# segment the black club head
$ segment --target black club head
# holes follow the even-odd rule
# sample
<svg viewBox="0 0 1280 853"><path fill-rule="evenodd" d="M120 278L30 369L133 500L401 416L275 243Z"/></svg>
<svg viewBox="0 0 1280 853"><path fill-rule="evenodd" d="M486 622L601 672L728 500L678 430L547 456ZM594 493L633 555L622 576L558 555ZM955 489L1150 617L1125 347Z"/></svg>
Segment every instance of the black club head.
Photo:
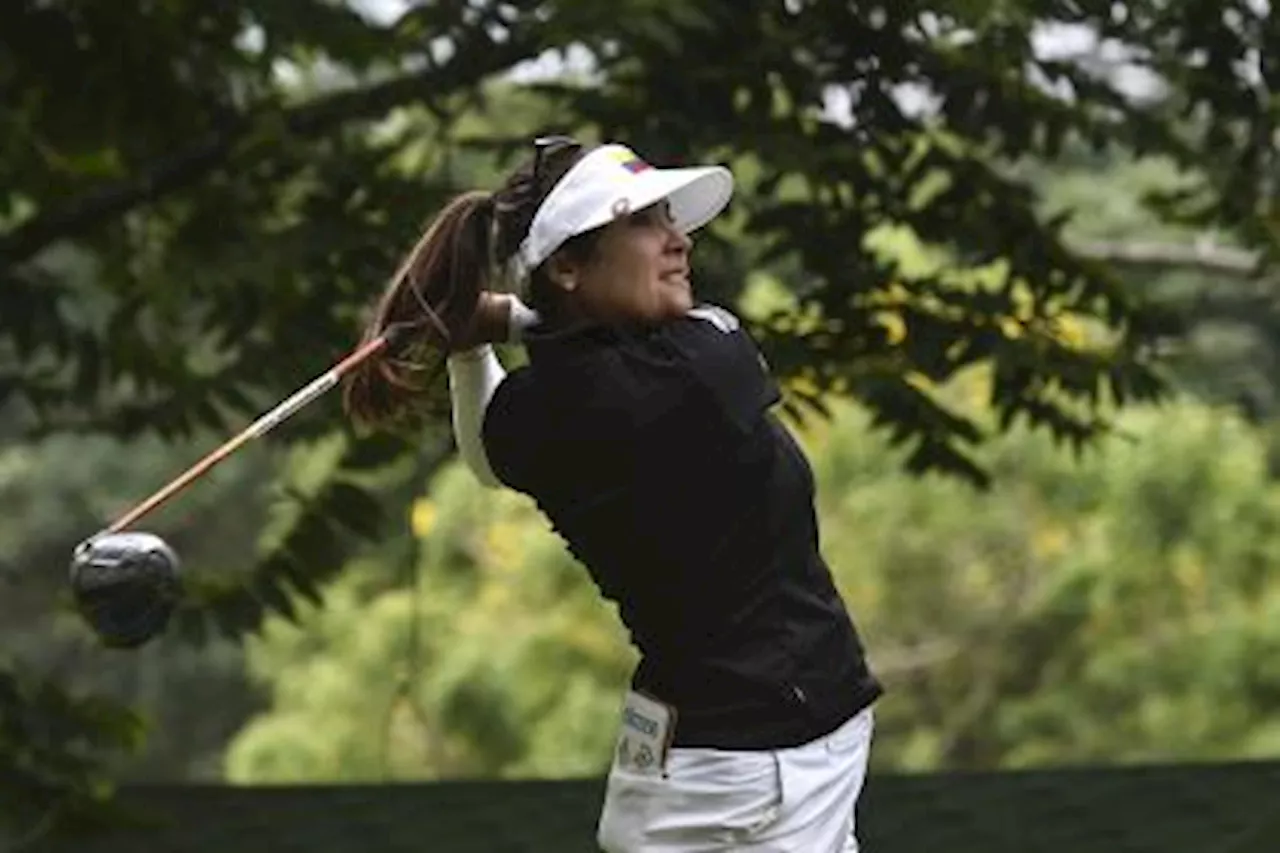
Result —
<svg viewBox="0 0 1280 853"><path fill-rule="evenodd" d="M123 532L98 536L80 544L73 556L70 581L77 608L104 645L114 648L136 648L165 630L180 597L179 559L172 548L160 537L144 532Z"/></svg>

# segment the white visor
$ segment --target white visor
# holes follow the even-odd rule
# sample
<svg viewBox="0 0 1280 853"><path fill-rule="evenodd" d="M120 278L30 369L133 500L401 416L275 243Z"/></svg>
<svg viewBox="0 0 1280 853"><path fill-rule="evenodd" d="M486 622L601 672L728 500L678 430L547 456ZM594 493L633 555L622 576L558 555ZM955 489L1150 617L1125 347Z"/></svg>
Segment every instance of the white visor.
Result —
<svg viewBox="0 0 1280 853"><path fill-rule="evenodd" d="M674 168L654 168L622 144L606 144L592 151L581 160L558 182L538 209L527 235L510 261L510 274L514 283L523 283L531 273L569 239L667 199L675 226L686 234L703 226L723 210L732 196L734 183L731 171L721 166Z"/></svg>

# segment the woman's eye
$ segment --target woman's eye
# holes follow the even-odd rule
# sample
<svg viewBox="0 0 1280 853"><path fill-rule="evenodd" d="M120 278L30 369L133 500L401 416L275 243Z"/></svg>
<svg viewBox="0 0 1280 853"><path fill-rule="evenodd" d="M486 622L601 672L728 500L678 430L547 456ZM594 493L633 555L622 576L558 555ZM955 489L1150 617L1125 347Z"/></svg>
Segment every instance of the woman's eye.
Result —
<svg viewBox="0 0 1280 853"><path fill-rule="evenodd" d="M632 223L638 226L665 226L670 224L672 220L669 211L666 207L653 206L633 214L630 218Z"/></svg>

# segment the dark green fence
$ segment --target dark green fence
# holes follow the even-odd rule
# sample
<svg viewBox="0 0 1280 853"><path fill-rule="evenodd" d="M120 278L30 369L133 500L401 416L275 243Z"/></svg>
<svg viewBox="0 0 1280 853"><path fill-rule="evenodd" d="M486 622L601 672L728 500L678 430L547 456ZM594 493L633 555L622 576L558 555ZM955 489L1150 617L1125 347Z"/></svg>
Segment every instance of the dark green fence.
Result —
<svg viewBox="0 0 1280 853"><path fill-rule="evenodd" d="M864 853L1256 853L1280 853L1280 762L910 776L872 776L859 815ZM24 849L33 853L597 853L593 833L602 784L591 781L459 782L417 785L130 788L120 798L144 822L137 829L46 839Z"/></svg>

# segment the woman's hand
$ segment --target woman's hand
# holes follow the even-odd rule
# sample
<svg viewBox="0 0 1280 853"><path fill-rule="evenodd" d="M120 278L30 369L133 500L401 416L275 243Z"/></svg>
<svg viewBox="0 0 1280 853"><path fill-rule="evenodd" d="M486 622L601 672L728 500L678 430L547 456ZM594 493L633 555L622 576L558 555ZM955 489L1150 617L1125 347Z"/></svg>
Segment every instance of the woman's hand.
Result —
<svg viewBox="0 0 1280 853"><path fill-rule="evenodd" d="M504 343L508 338L511 307L514 297L509 294L481 291L477 305L468 327L454 338L452 349L456 351L471 349L485 344Z"/></svg>

